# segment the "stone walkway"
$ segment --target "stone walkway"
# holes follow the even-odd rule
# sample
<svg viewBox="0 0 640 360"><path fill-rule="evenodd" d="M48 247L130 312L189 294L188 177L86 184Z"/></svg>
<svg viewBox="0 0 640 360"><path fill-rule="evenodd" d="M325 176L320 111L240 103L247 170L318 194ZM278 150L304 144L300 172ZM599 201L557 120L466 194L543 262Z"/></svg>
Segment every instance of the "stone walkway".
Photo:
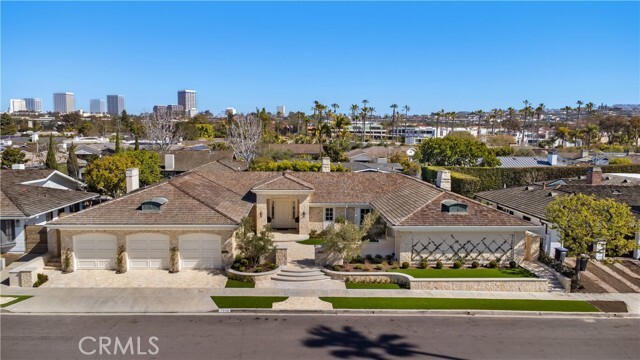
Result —
<svg viewBox="0 0 640 360"><path fill-rule="evenodd" d="M547 280L547 290L553 292L565 292L565 289L555 275L553 270L542 264L538 262L533 262L525 261L521 263L522 267L528 270L533 273L538 277Z"/></svg>
<svg viewBox="0 0 640 360"><path fill-rule="evenodd" d="M227 278L216 271L192 270L184 270L171 275L168 271L156 270L131 270L123 274L117 274L111 270L88 270L78 271L68 274L64 274L58 270L44 270L44 273L49 276L49 281L42 285L43 288L165 288L169 287L182 288L221 288L225 286Z"/></svg>

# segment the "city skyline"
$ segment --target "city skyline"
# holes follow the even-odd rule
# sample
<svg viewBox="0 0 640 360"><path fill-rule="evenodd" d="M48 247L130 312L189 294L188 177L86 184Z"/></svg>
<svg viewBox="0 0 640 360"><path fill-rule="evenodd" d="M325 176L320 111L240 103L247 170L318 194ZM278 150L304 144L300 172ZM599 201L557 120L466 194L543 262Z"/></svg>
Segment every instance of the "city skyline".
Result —
<svg viewBox="0 0 640 360"><path fill-rule="evenodd" d="M390 104L409 105L412 113L430 113L443 108L447 111L521 107L524 99L556 109L580 101L599 103L640 103L639 3L370 3L164 3L2 2L2 109L8 109L9 99L42 98L42 110L53 110L51 94L62 91L74 92L77 109L90 110L80 105L109 94L123 94L127 99L127 112L150 112L155 104L174 104L177 89L196 89L198 96L198 110L221 113L229 106L243 113L264 107L273 113L278 105L286 105L288 111L309 111L315 99L325 104L338 103L343 111L367 98L379 114L390 113ZM81 57L43 58L36 53L53 53L56 38L70 32L85 55L97 54L89 64ZM192 51L169 53L154 51L161 44L179 38ZM122 27L114 30L91 26L97 20L83 15L97 13L97 19L118 17ZM49 13L55 10L60 26L45 29ZM33 49L19 39L38 37L42 45ZM325 21L309 21L305 14L327 14ZM121 40L114 44L88 40L115 37ZM282 26L271 26L274 17L283 18ZM242 24L227 14L243 14ZM217 20L215 29L206 24L212 16Z"/></svg>

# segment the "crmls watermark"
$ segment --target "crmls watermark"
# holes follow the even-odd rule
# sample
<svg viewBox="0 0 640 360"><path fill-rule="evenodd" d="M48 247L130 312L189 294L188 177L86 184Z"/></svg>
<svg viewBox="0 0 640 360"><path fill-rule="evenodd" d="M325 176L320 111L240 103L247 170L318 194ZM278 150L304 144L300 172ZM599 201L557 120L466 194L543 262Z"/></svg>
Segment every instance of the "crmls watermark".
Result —
<svg viewBox="0 0 640 360"><path fill-rule="evenodd" d="M121 339L117 337L114 338L101 336L97 338L89 336L81 338L78 345L79 350L82 354L87 355L156 355L160 352L157 344L158 338L154 336L147 338L135 337L130 337Z"/></svg>

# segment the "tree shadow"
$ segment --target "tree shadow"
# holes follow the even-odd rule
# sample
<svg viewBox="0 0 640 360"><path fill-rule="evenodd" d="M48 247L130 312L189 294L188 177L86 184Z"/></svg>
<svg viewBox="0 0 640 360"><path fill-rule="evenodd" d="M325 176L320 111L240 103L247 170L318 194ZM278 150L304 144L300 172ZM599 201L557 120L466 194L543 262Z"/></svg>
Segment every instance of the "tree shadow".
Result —
<svg viewBox="0 0 640 360"><path fill-rule="evenodd" d="M303 344L308 347L314 348L331 347L335 348L329 353L334 357L349 359L350 358L364 358L378 360L383 360L393 357L428 356L436 358L455 360L464 360L464 359L451 356L420 351L416 345L402 340L406 337L395 334L382 334L375 338L370 338L349 326L345 326L340 330L335 330L325 326L318 326L307 331L313 337L303 340Z"/></svg>

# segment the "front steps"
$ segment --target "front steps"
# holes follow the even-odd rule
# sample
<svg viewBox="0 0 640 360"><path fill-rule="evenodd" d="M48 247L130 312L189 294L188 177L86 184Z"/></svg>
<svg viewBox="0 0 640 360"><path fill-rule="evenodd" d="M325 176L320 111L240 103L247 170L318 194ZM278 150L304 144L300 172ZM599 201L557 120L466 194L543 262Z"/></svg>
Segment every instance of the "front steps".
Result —
<svg viewBox="0 0 640 360"><path fill-rule="evenodd" d="M289 267L283 269L277 274L270 279L277 281L290 282L303 282L322 281L331 280L331 278L323 273L320 269L311 268L307 269Z"/></svg>
<svg viewBox="0 0 640 360"><path fill-rule="evenodd" d="M61 258L50 258L47 262L44 267L45 270L61 270L62 268Z"/></svg>

